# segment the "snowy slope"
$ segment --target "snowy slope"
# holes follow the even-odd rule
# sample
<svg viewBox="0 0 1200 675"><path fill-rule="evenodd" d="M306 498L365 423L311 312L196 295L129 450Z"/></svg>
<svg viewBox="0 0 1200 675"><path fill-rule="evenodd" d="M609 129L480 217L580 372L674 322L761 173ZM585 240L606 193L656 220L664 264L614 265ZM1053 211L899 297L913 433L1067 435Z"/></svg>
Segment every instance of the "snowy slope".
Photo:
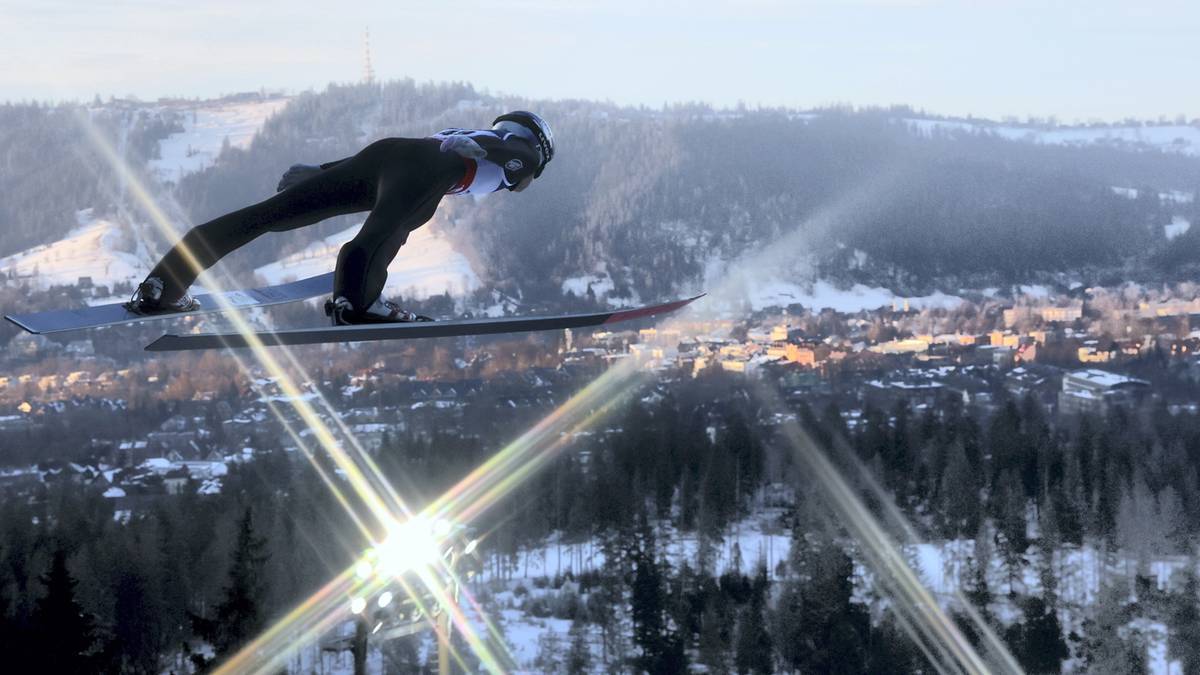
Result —
<svg viewBox="0 0 1200 675"><path fill-rule="evenodd" d="M162 181L177 181L183 175L201 170L212 165L226 138L232 147L246 148L267 119L285 106L290 98L280 97L261 101L229 103L203 103L193 107L177 110L183 114L184 132L171 135L159 143L160 159L150 161L150 167Z"/></svg>
<svg viewBox="0 0 1200 675"><path fill-rule="evenodd" d="M751 306L756 310L772 306L786 306L797 302L814 313L828 307L842 313L854 313L892 307L902 307L907 302L910 309L939 308L951 309L963 303L960 297L937 292L929 296L915 297L898 296L886 288L856 284L849 288L839 288L824 280L819 280L809 286L781 280L768 281L754 280L746 286L746 296Z"/></svg>
<svg viewBox="0 0 1200 675"><path fill-rule="evenodd" d="M111 220L94 217L89 209L77 213L78 226L64 238L49 244L37 246L7 257L0 259L0 273L16 275L24 283L41 288L57 285L75 285L81 276L89 276L97 284L111 284L121 281L138 282L144 277L150 257L141 243L136 241L127 228Z"/></svg>
<svg viewBox="0 0 1200 675"><path fill-rule="evenodd" d="M465 256L455 250L448 239L434 231L428 225L413 232L390 267L385 293L420 299L447 292L452 296L460 297L478 288L481 282ZM357 233L359 226L355 225L312 244L303 251L255 270L256 274L270 284L321 274L334 269L339 249Z"/></svg>
<svg viewBox="0 0 1200 675"><path fill-rule="evenodd" d="M636 291L630 291L629 297L618 297L609 295L615 288L615 284L608 272L606 266L602 265L592 274L569 278L564 280L561 285L562 294L571 293L580 298L586 297L589 286L596 297L612 308L633 307L641 304L641 300Z"/></svg>
<svg viewBox="0 0 1200 675"><path fill-rule="evenodd" d="M912 309L938 308L953 309L963 302L963 298L938 291L928 296L918 297L901 296L884 287L871 287L858 283L846 289L824 279L815 279L806 271L794 269L789 262L754 256L729 262L716 257L711 258L706 266L704 288L712 294L712 302L735 307L745 302L754 310L800 304L813 314L829 308L841 313L854 313L892 307L901 308L906 304Z"/></svg>
<svg viewBox="0 0 1200 675"><path fill-rule="evenodd" d="M21 282L43 288L53 285L74 285L80 277L89 276L98 284L110 284L121 281L140 282L153 258L131 233L129 227L108 219L95 218L90 209L77 213L78 226L60 240L28 249L0 260L0 273L17 275ZM261 101L220 103L200 103L184 108L172 105L171 109L183 113L184 132L172 135L159 143L161 158L148 163L159 179L176 181L184 174L200 170L212 164L227 138L232 147L247 147L266 119L286 105L290 99L280 97Z"/></svg>
<svg viewBox="0 0 1200 675"><path fill-rule="evenodd" d="M1007 139L1041 144L1078 146L1091 145L1104 145L1127 148L1152 149L1200 157L1200 128L1184 124L1173 124L1138 126L1073 127L1067 126L1052 128L945 120L911 119L903 120L914 133L927 136L937 133L957 132L990 133Z"/></svg>
<svg viewBox="0 0 1200 675"><path fill-rule="evenodd" d="M1167 239L1173 239L1187 232L1190 228L1191 224L1189 220L1177 215L1172 217L1172 222L1164 226L1164 232Z"/></svg>

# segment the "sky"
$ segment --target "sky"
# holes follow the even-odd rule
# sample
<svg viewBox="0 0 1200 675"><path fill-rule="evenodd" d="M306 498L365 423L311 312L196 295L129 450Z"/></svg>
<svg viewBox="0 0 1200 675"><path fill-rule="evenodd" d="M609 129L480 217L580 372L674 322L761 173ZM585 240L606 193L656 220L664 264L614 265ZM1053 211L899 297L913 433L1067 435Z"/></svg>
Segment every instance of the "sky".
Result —
<svg viewBox="0 0 1200 675"><path fill-rule="evenodd" d="M1072 121L1200 117L1200 51L1193 46L1200 31L1200 3L1175 0L1040 0L741 0L533 0L430 2L359 0L353 3L295 0L0 0L0 100L90 100L93 96L208 97L263 88L293 92L362 79L366 29L377 78L468 82L483 90L532 98L578 98L657 107L667 103L700 101L722 106L911 105L937 114L994 118L1038 116Z"/></svg>

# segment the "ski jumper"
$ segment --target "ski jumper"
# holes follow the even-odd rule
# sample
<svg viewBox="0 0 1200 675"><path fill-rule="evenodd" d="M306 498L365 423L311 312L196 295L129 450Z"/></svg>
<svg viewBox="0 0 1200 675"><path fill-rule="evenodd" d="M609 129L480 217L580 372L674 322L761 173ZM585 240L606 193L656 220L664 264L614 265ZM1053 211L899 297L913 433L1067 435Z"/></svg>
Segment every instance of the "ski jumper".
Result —
<svg viewBox="0 0 1200 675"><path fill-rule="evenodd" d="M425 139L391 138L376 141L349 158L320 165L321 171L265 200L194 227L163 258L149 274L165 281L163 296L168 302L183 296L199 274L227 254L267 232L281 232L303 227L334 216L371 211L356 236L341 248L336 265L333 295L347 298L357 310L367 308L382 294L388 267L411 232L431 219L444 194L484 194L504 188L511 190L535 172L540 156L531 143L519 136L479 130L448 129ZM486 159L472 159L439 149L443 140L454 135L467 135L487 152ZM186 251L191 252L199 269L188 263Z"/></svg>

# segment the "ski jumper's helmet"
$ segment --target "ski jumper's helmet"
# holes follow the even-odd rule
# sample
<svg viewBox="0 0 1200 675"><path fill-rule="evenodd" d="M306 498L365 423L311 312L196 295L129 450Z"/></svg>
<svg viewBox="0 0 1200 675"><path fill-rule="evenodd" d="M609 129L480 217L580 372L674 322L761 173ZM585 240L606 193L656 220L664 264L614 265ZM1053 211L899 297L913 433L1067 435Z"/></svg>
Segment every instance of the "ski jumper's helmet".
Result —
<svg viewBox="0 0 1200 675"><path fill-rule="evenodd" d="M514 111L497 117L493 123L493 128L505 121L519 125L520 129L528 132L528 134L520 134L527 138L540 153L541 160L534 174L534 178L540 177L545 165L554 157L554 142L552 130L546 121L536 114L528 111Z"/></svg>

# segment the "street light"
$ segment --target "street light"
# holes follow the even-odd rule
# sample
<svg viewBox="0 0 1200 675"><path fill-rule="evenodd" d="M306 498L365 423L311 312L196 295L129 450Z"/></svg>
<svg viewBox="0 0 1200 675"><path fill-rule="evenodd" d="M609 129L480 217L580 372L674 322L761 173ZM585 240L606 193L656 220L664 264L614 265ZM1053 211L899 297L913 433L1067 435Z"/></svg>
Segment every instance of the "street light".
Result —
<svg viewBox="0 0 1200 675"><path fill-rule="evenodd" d="M437 601L438 590L451 602L458 603L464 562L470 568L464 571L467 578L473 577L476 570L478 541L472 538L468 527L443 519L430 519L419 515L392 525L382 541L366 551L353 568L357 582L350 596L350 609L355 618L356 630L353 638L340 638L327 643L325 651L351 651L355 656L355 674L365 672L368 636L374 635L376 640L385 641L411 635L438 627L438 655L439 673L448 675L450 667L449 645L452 627L450 622L451 612ZM439 584L440 588L425 588L423 593L414 596L410 591L422 588L423 583L411 583L415 572ZM373 605L374 609L368 617L367 608Z"/></svg>

